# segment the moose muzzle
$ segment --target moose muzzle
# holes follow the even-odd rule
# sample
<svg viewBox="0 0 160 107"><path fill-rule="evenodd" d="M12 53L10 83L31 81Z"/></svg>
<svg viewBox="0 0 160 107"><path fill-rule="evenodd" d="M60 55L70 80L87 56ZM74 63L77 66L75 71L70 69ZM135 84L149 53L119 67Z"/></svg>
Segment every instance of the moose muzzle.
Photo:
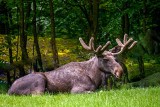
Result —
<svg viewBox="0 0 160 107"><path fill-rule="evenodd" d="M121 78L123 73L123 70L121 66L118 66L114 68L114 74L116 78Z"/></svg>

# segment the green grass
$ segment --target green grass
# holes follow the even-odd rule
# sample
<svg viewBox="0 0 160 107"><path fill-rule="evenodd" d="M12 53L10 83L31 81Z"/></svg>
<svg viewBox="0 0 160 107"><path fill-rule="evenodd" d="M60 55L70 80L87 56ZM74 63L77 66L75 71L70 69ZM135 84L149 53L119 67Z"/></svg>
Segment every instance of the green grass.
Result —
<svg viewBox="0 0 160 107"><path fill-rule="evenodd" d="M160 105L160 87L148 88L144 88L128 89L130 90L124 89L119 90L103 91L98 91L93 93L87 94L72 94L62 93L53 95L51 94L47 94L40 96L10 96L5 94L1 94L0 97L0 107L159 107Z"/></svg>

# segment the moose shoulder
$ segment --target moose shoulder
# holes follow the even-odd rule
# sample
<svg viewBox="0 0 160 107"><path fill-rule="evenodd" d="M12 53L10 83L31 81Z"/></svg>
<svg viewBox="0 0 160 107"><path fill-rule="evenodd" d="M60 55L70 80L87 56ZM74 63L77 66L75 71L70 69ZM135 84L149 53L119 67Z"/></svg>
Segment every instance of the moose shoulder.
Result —
<svg viewBox="0 0 160 107"><path fill-rule="evenodd" d="M82 38L79 39L81 44L84 49L91 51L95 53L95 56L88 60L89 61L79 62L72 62L63 66L62 66L55 70L47 72L44 72L43 74L45 78L46 84L45 90L46 89L50 92L62 92L81 93L87 93L96 90L102 82L103 74L107 73L108 74L113 74L115 77L120 78L123 72L123 70L119 63L117 61L116 63L115 56L116 56L120 54L125 50L126 50L128 45L130 45L130 47L128 49L132 48L136 43L136 40L134 43L132 38L131 37L128 41L126 34L124 37L124 44L118 39L116 39L116 41L119 47L119 51L114 53L112 52L114 49L114 48L110 50L107 51L108 46L110 45L110 41L108 41L102 48L101 44L96 50L94 47L94 38L92 37L89 42L89 45L86 45ZM16 87L16 85L14 84L10 87ZM42 88L41 84L39 87ZM35 94L31 92L29 92L32 94Z"/></svg>

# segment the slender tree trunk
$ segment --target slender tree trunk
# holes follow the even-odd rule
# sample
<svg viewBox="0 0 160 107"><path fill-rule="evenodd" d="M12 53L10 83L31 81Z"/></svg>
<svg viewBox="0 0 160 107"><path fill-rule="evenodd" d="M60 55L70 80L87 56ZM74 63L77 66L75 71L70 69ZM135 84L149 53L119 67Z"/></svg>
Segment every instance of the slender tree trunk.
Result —
<svg viewBox="0 0 160 107"><path fill-rule="evenodd" d="M23 0L20 0L20 5L19 3L20 11L20 45L22 53L21 58L22 56L22 62L26 62L28 58L28 55L26 47L27 45L27 35L25 35L24 28L24 4ZM19 73L20 77L25 75L24 66L25 65L19 66L22 67L18 69L20 69L20 75Z"/></svg>
<svg viewBox="0 0 160 107"><path fill-rule="evenodd" d="M88 35L87 33L88 37L88 40L92 35L95 39L94 43L95 42L96 44L96 39L98 28L98 23L99 9L99 0L94 0L90 2L89 1L89 5L90 9L89 7L89 12L88 14L86 9L82 9L84 10L81 9L83 13L85 14L87 15L85 15L88 20L87 19L88 23ZM83 11L85 10L85 12Z"/></svg>
<svg viewBox="0 0 160 107"><path fill-rule="evenodd" d="M124 62L119 61L118 64L119 62L122 67L123 71L124 74L122 75L124 75L122 79L122 81L124 84L129 82L128 74L128 70L126 64L125 66Z"/></svg>
<svg viewBox="0 0 160 107"><path fill-rule="evenodd" d="M5 1L4 3L3 1L4 15L5 19L4 17L5 21L5 24L4 22L5 29L4 27L5 31L4 32L6 35L5 39L6 39L8 46L9 59L10 65L13 63L12 50L12 46L11 48L12 44L11 46L11 41L10 28L9 30L10 26L10 18L8 17L10 13L9 12L8 6L7 8ZM7 82L10 86L11 85L11 81L10 70L12 69L6 68L7 70L6 69L7 75Z"/></svg>
<svg viewBox="0 0 160 107"><path fill-rule="evenodd" d="M12 52L12 48L11 45L12 47L11 38L8 30L9 28L9 26L7 22L6 25L7 23L6 27L6 31L7 37L6 36L7 43L9 47L8 46L9 57L9 61L11 65L13 62ZM11 84L11 79L10 72L11 71L7 70L7 82L10 86Z"/></svg>
<svg viewBox="0 0 160 107"><path fill-rule="evenodd" d="M122 19L122 25L121 23L122 27L122 34L123 36L126 32L129 36L129 25L130 27L129 21L129 17L127 12L126 14L122 16L121 21ZM122 8L122 10L124 10L128 8L129 8L129 3L127 1Z"/></svg>
<svg viewBox="0 0 160 107"><path fill-rule="evenodd" d="M127 59L127 54L125 53L119 56L121 57L118 57L118 61L122 67L124 72L123 77L123 83L125 83L129 82L128 76L128 72L127 67L125 64ZM122 28L124 32L123 31L123 36L125 32L126 33L124 28ZM123 25L123 24L122 23L122 25Z"/></svg>
<svg viewBox="0 0 160 107"><path fill-rule="evenodd" d="M124 30L126 34L127 33L129 36L129 27L130 23L129 25L129 19L128 14L125 14L124 19L125 17L125 26Z"/></svg>
<svg viewBox="0 0 160 107"><path fill-rule="evenodd" d="M52 0L49 0L50 11L51 23L51 44L53 56L53 62L54 68L60 67L59 66L58 54L57 50L55 36L56 38L55 27L54 13L54 4Z"/></svg>
<svg viewBox="0 0 160 107"><path fill-rule="evenodd" d="M16 51L16 63L18 61L19 53L19 46L20 32L20 28L18 27L17 31L18 29L17 34L17 38ZM17 9L16 14L16 18L18 24L19 21L19 9L18 5L16 5ZM16 80L16 70L14 70L13 77L14 79L12 80Z"/></svg>
<svg viewBox="0 0 160 107"><path fill-rule="evenodd" d="M143 57L141 54L139 57L138 55L137 61L138 59L139 66L139 70L140 74L139 75L140 79L144 78L145 77L144 66ZM143 34L146 35L146 0L143 0Z"/></svg>
<svg viewBox="0 0 160 107"><path fill-rule="evenodd" d="M36 0L33 0L33 13L34 11L33 16L33 27L34 41L34 45L36 48L37 56L38 64L40 68L41 71L43 71L42 63L41 54L39 46L37 33L36 28Z"/></svg>
<svg viewBox="0 0 160 107"><path fill-rule="evenodd" d="M125 33L125 28L124 30L125 26L125 19L124 14L121 18L121 22L122 34L120 35L124 35Z"/></svg>
<svg viewBox="0 0 160 107"><path fill-rule="evenodd" d="M29 0L27 2L27 8L25 17L24 30L26 32L27 32L29 25L30 19L31 7L31 3L33 3ZM27 35L27 33L24 34Z"/></svg>
<svg viewBox="0 0 160 107"><path fill-rule="evenodd" d="M121 17L121 21L122 33L121 37L122 39L124 35L126 32L129 36L129 25L130 27L129 21L129 17L127 12L126 14L125 14ZM124 70L124 75L123 82L129 82L128 75L128 71L126 65L125 65L127 57L126 58L127 55L126 54L122 54L120 58L120 62L119 62ZM123 11L127 9L128 7L129 9L129 3L127 2L125 2L122 8Z"/></svg>
<svg viewBox="0 0 160 107"><path fill-rule="evenodd" d="M146 0L143 0L143 32L145 35L146 31Z"/></svg>
<svg viewBox="0 0 160 107"><path fill-rule="evenodd" d="M92 15L93 19L93 33L94 37L96 37L98 28L98 23L99 9L99 0L93 0L93 17Z"/></svg>
<svg viewBox="0 0 160 107"><path fill-rule="evenodd" d="M13 63L12 50L12 46L11 48L12 44L11 41L11 37L8 37L11 35L7 34L7 38L6 36L7 40L7 41L9 48L8 46L9 58L10 61L9 61L11 65ZM10 71L7 71L7 81L10 86L11 84L11 80ZM7 27L7 29L8 29L8 28Z"/></svg>
<svg viewBox="0 0 160 107"><path fill-rule="evenodd" d="M139 75L141 79L144 78L145 74L144 70L144 66L143 57L141 56L138 57L139 68L140 74Z"/></svg>

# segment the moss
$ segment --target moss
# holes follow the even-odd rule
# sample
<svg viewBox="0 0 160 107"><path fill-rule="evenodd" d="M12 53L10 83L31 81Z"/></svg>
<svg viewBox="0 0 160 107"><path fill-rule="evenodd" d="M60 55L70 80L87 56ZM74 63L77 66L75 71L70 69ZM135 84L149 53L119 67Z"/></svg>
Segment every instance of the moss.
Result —
<svg viewBox="0 0 160 107"><path fill-rule="evenodd" d="M157 72L160 72L160 65L159 64L145 63L144 62L144 67L145 77L146 77L153 74ZM134 79L139 78L139 74L140 74L138 67L138 64L134 64L130 65L127 65L128 70L128 74L129 80L136 80Z"/></svg>
<svg viewBox="0 0 160 107"><path fill-rule="evenodd" d="M139 81L126 84L123 86L121 87L125 88L138 87L153 87L154 86L155 87L160 86L160 72L158 72L153 74L149 76L148 76L145 78Z"/></svg>

